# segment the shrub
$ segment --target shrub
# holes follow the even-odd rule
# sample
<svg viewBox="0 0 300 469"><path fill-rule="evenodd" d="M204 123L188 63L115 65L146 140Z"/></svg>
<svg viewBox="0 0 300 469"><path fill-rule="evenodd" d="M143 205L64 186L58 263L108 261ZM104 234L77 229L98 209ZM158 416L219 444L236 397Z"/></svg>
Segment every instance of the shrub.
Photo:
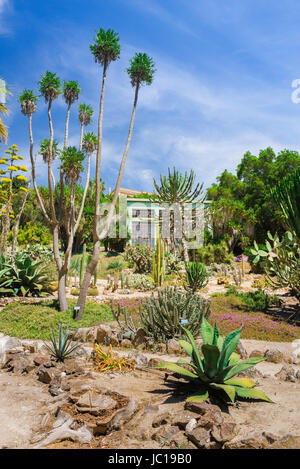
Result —
<svg viewBox="0 0 300 469"><path fill-rule="evenodd" d="M206 265L210 265L213 263L218 263L231 264L233 261L233 254L228 252L228 249L225 241L223 241L218 244L212 244L210 243L204 246L197 250L196 255L196 261L203 263Z"/></svg>
<svg viewBox="0 0 300 469"><path fill-rule="evenodd" d="M240 355L234 352L238 345L242 328L233 331L224 338L220 336L216 323L214 329L211 326L204 318L202 324L201 333L203 344L201 348L202 356L194 340L193 336L188 330L184 329L189 341L183 340L179 342L181 346L190 357L191 363L181 360L177 363L163 363L157 367L166 369L179 374L190 382L194 382L198 388L197 392L186 400L194 402L205 402L211 394L216 394L222 397L229 397L230 401L234 402L236 397L255 399L272 402L262 391L254 389L257 384L248 378L241 377L237 377L238 374L251 368L256 364L266 359L262 357L252 357L240 362Z"/></svg>
<svg viewBox="0 0 300 469"><path fill-rule="evenodd" d="M152 278L146 275L140 274L132 274L125 276L124 282L124 286L128 288L131 288L136 290L143 291L153 290L155 287L154 283Z"/></svg>
<svg viewBox="0 0 300 469"><path fill-rule="evenodd" d="M198 290L200 290L205 287L208 283L208 276L204 265L200 263L189 262L191 263L185 263L185 268L186 274L184 280L179 273L180 276L184 282L184 288L187 290L191 290L193 294Z"/></svg>
<svg viewBox="0 0 300 469"><path fill-rule="evenodd" d="M48 227L41 223L40 222L36 223L27 222L24 226L19 228L17 239L19 246L25 246L29 245L33 246L36 243L42 245L48 245L52 243L52 238L51 233ZM13 237L13 232L10 232L9 237L9 241L12 241Z"/></svg>
<svg viewBox="0 0 300 469"><path fill-rule="evenodd" d="M111 261L107 266L107 270L111 270L113 269L118 270L122 269L123 265L123 263L117 260L113 261Z"/></svg>
<svg viewBox="0 0 300 469"><path fill-rule="evenodd" d="M182 321L186 324L186 328L195 336L199 333L203 317L209 318L210 312L210 302L197 295L195 295L191 292L182 292L174 287L166 287L158 291L158 296L156 299L153 294L149 299L148 297L139 309L141 321L143 326L149 335L157 342L165 342L170 339L182 336Z"/></svg>
<svg viewBox="0 0 300 469"><path fill-rule="evenodd" d="M132 264L134 266L137 273L147 273L151 272L152 267L153 251L152 249L146 246L143 247L139 246L131 246L126 249L124 255L125 260Z"/></svg>

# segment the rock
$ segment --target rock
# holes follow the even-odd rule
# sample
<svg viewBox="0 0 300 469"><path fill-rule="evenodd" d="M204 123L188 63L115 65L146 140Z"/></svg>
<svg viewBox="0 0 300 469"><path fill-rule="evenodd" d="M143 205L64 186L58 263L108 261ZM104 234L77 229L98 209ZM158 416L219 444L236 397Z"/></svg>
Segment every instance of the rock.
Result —
<svg viewBox="0 0 300 469"><path fill-rule="evenodd" d="M107 345L108 345L109 341L110 336L111 338L112 332L112 331L110 327L106 325L99 325L101 326L97 326L95 333L95 340L98 344Z"/></svg>
<svg viewBox="0 0 300 469"><path fill-rule="evenodd" d="M269 349L265 351L264 357L266 357L266 361L274 363L279 363L284 361L284 355L280 350L276 349Z"/></svg>
<svg viewBox="0 0 300 469"><path fill-rule="evenodd" d="M88 429L86 425L79 427L74 429L74 421L71 416L60 411L58 417L53 426L53 430L45 436L40 436L37 438L44 440L37 444L34 448L38 449L47 446L56 441L60 441L69 440L83 444L87 444L91 442L92 438L92 434Z"/></svg>
<svg viewBox="0 0 300 469"><path fill-rule="evenodd" d="M292 360L293 364L300 364L300 339L296 339L298 340L293 341L292 345L293 349L292 356Z"/></svg>
<svg viewBox="0 0 300 469"><path fill-rule="evenodd" d="M96 342L96 338L97 330L99 328L94 327L90 327L92 328L88 328L86 335L86 342L90 343L94 343Z"/></svg>
<svg viewBox="0 0 300 469"><path fill-rule="evenodd" d="M167 442L169 443L178 437L181 438L183 437L183 434L179 432L178 427L174 426L165 426L161 428L157 431L157 432L153 434L152 439L162 444Z"/></svg>
<svg viewBox="0 0 300 469"><path fill-rule="evenodd" d="M107 412L111 411L117 407L117 402L108 396L100 394L96 394L91 392L87 392L82 396L80 398L77 402L76 406L78 411L82 413L89 413L96 416L103 415Z"/></svg>
<svg viewBox="0 0 300 469"><path fill-rule="evenodd" d="M167 347L165 343L160 343L160 345L159 343L157 347L158 351L158 352L163 353L165 353L163 354L167 353Z"/></svg>
<svg viewBox="0 0 300 469"><path fill-rule="evenodd" d="M162 360L160 360L156 358L151 358L148 363L148 367L153 368L157 367L158 366L162 363Z"/></svg>
<svg viewBox="0 0 300 469"><path fill-rule="evenodd" d="M132 342L135 347L146 344L147 342L147 335L144 329L142 328L138 328L136 332Z"/></svg>
<svg viewBox="0 0 300 469"><path fill-rule="evenodd" d="M251 436L251 437L243 439L236 439L236 438L224 444L224 449L263 449L267 448L269 444L267 439L265 437L261 436Z"/></svg>
<svg viewBox="0 0 300 469"><path fill-rule="evenodd" d="M296 382L297 378L296 372L292 366L288 365L284 365L279 372L274 375L283 381Z"/></svg>
<svg viewBox="0 0 300 469"><path fill-rule="evenodd" d="M42 356L35 356L33 360L35 366L43 366L44 368L48 368L52 367L52 364L49 358L50 357Z"/></svg>
<svg viewBox="0 0 300 469"><path fill-rule="evenodd" d="M131 348L132 346L132 342L128 339L123 339L120 344L121 347L126 348Z"/></svg>
<svg viewBox="0 0 300 469"><path fill-rule="evenodd" d="M3 364L3 368L5 368L9 371L19 375L23 374L27 374L35 368L33 361L28 357L21 353L14 353L13 351L9 351L5 353L6 358L6 362Z"/></svg>
<svg viewBox="0 0 300 469"><path fill-rule="evenodd" d="M249 357L251 358L256 357L263 357L264 355L264 353L263 352L258 350L255 350L251 352Z"/></svg>
<svg viewBox="0 0 300 469"><path fill-rule="evenodd" d="M114 416L110 424L110 430L114 430L120 428L121 425L123 425L131 419L136 412L138 408L137 402L133 399L131 399L125 409L122 409L117 412Z"/></svg>
<svg viewBox="0 0 300 469"><path fill-rule="evenodd" d="M239 373L239 377L246 377L254 380L260 378L264 376L257 368L251 368L243 372Z"/></svg>
<svg viewBox="0 0 300 469"><path fill-rule="evenodd" d="M214 440L218 442L219 443L224 443L229 441L236 437L238 433L237 426L233 421L227 421L229 422L224 422L219 425L213 427L211 434Z"/></svg>
<svg viewBox="0 0 300 469"><path fill-rule="evenodd" d="M300 369L296 374L296 379L300 381Z"/></svg>
<svg viewBox="0 0 300 469"><path fill-rule="evenodd" d="M87 343L86 337L87 339L87 333L89 329L90 328L79 328L75 333L73 337L73 340L85 343L86 341Z"/></svg>
<svg viewBox="0 0 300 469"><path fill-rule="evenodd" d="M66 374L66 375L79 376L83 374L84 374L85 371L75 359L70 359L65 361L64 366L63 368Z"/></svg>
<svg viewBox="0 0 300 469"><path fill-rule="evenodd" d="M45 384L50 384L52 380L54 377L54 373L53 371L42 366L37 370L38 381L39 381Z"/></svg>
<svg viewBox="0 0 300 469"><path fill-rule="evenodd" d="M31 353L36 353L37 351L37 343L35 341L31 340L22 340L22 346L23 346L25 350L27 350Z"/></svg>
<svg viewBox="0 0 300 469"><path fill-rule="evenodd" d="M218 427L223 424L223 419L221 411L219 409L218 411L214 409L208 409L205 413L204 415L201 415L198 421L198 425L203 427L207 429L208 430Z"/></svg>
<svg viewBox="0 0 300 469"><path fill-rule="evenodd" d="M174 339L169 339L167 343L167 352L170 354L178 354L182 353L182 349L178 342Z"/></svg>
<svg viewBox="0 0 300 469"><path fill-rule="evenodd" d="M268 449L300 449L300 436L286 435L275 442L268 447Z"/></svg>
<svg viewBox="0 0 300 469"><path fill-rule="evenodd" d="M136 349L134 349L130 351L127 356L129 358L134 358L136 362L138 367L146 367L148 364L148 358Z"/></svg>
<svg viewBox="0 0 300 469"><path fill-rule="evenodd" d="M3 335L0 339L0 364L1 362L2 364L5 359L5 353L10 350L14 349L17 347L22 347L22 351L23 349L21 341L17 338Z"/></svg>
<svg viewBox="0 0 300 469"><path fill-rule="evenodd" d="M155 428L157 428L168 423L170 420L170 414L169 412L165 412L155 417L152 423L152 427Z"/></svg>
<svg viewBox="0 0 300 469"><path fill-rule="evenodd" d="M235 351L237 353L241 356L241 359L246 359L248 356L248 354L246 350L241 341L240 341Z"/></svg>
<svg viewBox="0 0 300 469"><path fill-rule="evenodd" d="M185 410L188 410L197 414L199 414L203 416L209 412L215 412L221 414L221 412L218 406L212 404L187 401L185 403Z"/></svg>
<svg viewBox="0 0 300 469"><path fill-rule="evenodd" d="M197 427L190 432L185 431L188 437L188 439L191 441L200 449L208 449L210 446L210 432L205 429L205 428L201 427Z"/></svg>
<svg viewBox="0 0 300 469"><path fill-rule="evenodd" d="M185 430L186 434L188 434L192 432L197 426L197 420L194 418L192 418L187 424Z"/></svg>
<svg viewBox="0 0 300 469"><path fill-rule="evenodd" d="M178 426L180 429L185 430L189 422L193 419L195 419L197 425L197 421L193 412L188 411L184 411L176 415L172 420L172 425Z"/></svg>
<svg viewBox="0 0 300 469"><path fill-rule="evenodd" d="M110 338L110 344L113 348L114 346L117 347L119 346L119 340L117 336L113 335Z"/></svg>

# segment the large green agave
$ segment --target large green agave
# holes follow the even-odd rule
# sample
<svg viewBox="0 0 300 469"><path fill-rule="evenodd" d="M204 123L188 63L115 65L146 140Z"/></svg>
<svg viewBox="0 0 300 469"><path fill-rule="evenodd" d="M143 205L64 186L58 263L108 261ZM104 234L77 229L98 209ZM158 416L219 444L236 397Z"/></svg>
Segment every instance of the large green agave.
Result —
<svg viewBox="0 0 300 469"><path fill-rule="evenodd" d="M167 362L158 366L158 368L167 369L181 375L185 378L199 383L199 391L194 395L191 396L186 400L196 402L205 402L208 398L210 393L221 392L225 392L231 401L235 401L236 396L243 398L256 399L272 402L262 391L255 389L256 383L245 377L236 377L240 373L251 368L256 364L266 359L262 357L255 357L240 361L240 355L235 352L240 339L242 328L233 331L223 338L220 334L216 324L213 329L205 318L203 318L201 330L201 335L203 340L202 351L202 356L198 348L191 332L183 328L189 340L180 340L179 343L191 359L190 363L184 360L180 360L176 363Z"/></svg>

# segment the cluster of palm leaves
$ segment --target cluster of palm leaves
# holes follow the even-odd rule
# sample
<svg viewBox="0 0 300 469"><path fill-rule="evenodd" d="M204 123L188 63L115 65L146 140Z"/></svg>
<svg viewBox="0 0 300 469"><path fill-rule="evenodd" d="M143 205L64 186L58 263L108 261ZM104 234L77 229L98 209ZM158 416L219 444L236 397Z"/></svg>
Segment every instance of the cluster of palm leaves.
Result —
<svg viewBox="0 0 300 469"><path fill-rule="evenodd" d="M261 390L254 389L257 384L251 380L245 377L238 377L237 375L251 368L256 364L266 359L265 358L255 357L240 361L240 355L235 352L239 342L242 328L233 331L224 338L220 335L217 325L213 328L204 317L202 321L201 333L203 344L200 352L191 332L186 329L183 329L190 341L180 340L179 342L181 346L189 356L191 361L180 360L176 363L163 363L157 368L167 369L178 374L197 385L198 389L197 393L189 397L187 400L195 402L204 402L208 399L210 394L218 394L221 398L227 396L233 403L237 397L262 400L272 402Z"/></svg>
<svg viewBox="0 0 300 469"><path fill-rule="evenodd" d="M8 295L27 296L41 296L42 293L48 290L48 280L46 272L46 264L40 260L34 260L27 254L19 253L13 262L10 258L0 258L0 294L7 296Z"/></svg>

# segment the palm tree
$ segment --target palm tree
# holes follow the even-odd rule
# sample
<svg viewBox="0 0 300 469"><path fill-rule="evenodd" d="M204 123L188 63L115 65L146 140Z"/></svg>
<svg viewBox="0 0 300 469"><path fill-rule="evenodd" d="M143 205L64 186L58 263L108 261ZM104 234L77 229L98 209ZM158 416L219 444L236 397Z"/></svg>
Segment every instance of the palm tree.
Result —
<svg viewBox="0 0 300 469"><path fill-rule="evenodd" d="M100 165L99 168L99 173L96 172L96 205L94 227L94 240L93 251L90 262L87 267L81 287L77 305L78 307L76 319L79 320L82 316L86 300L87 293L91 278L98 263L100 252L101 241L107 236L113 217L116 205L119 195L120 187L129 150L132 137L134 123L140 87L143 85L151 85L155 74L155 66L153 60L146 53L136 53L131 60L127 70L133 89L135 87L134 100L126 145L120 165L119 172L115 188L112 202L110 207L105 225L101 233L98 233L99 221L99 213L97 193L97 183L99 187L98 190L101 191L100 180ZM98 146L100 142L100 133L98 136ZM100 115L101 113L101 104L100 106ZM101 193L100 191L99 198Z"/></svg>
<svg viewBox="0 0 300 469"><path fill-rule="evenodd" d="M46 138L41 142L40 143L40 147L39 154L43 157L43 161L47 164L50 157L50 140ZM52 158L54 161L56 157L60 152L60 150L58 148L58 142L55 140L53 140L52 154Z"/></svg>
<svg viewBox="0 0 300 469"><path fill-rule="evenodd" d="M156 192L153 196L149 197L155 202L159 202L161 204L166 204L173 209L170 211L171 217L171 228L170 232L171 240L171 246L174 253L176 248L175 237L175 226L178 221L182 227L182 212L185 204L190 204L196 201L198 201L203 189L203 184L197 184L195 188L193 188L195 181L195 174L192 169L189 176L187 172L183 175L177 171L174 166L173 173L168 167L168 176L164 176L160 175L160 185L154 180L154 184ZM188 252L184 235L183 233L181 238L183 247L185 262L189 261ZM177 219L176 214L179 215L180 220Z"/></svg>
<svg viewBox="0 0 300 469"><path fill-rule="evenodd" d="M81 92L81 90L77 81L65 81L63 87L63 96L66 103L68 107L67 108L67 112L65 130L64 148L67 148L68 138L69 121L71 105L76 101L78 100L79 95Z"/></svg>
<svg viewBox="0 0 300 469"><path fill-rule="evenodd" d="M79 115L78 117L81 124L80 142L79 149L81 152L82 150L83 136L84 131L84 127L90 124L92 119L93 112L94 112L91 106L84 104L80 104L79 107Z"/></svg>

